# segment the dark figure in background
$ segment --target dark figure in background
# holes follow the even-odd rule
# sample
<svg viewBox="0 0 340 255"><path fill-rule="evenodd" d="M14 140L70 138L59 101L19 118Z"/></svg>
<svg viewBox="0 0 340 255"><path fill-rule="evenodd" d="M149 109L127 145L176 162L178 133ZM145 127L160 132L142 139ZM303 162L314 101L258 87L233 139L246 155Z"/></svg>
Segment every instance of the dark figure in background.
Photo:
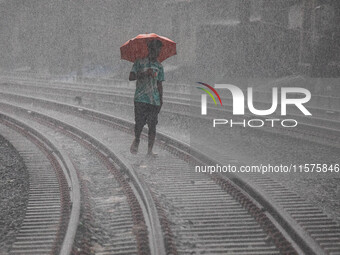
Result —
<svg viewBox="0 0 340 255"><path fill-rule="evenodd" d="M312 62L312 71L311 75L315 80L313 92L319 94L328 95L326 94L331 94L332 87L325 83L325 78L331 77L331 66L328 64L333 61L336 54L334 50L336 47L334 43L332 33L327 31L320 35L314 47L314 56Z"/></svg>
<svg viewBox="0 0 340 255"><path fill-rule="evenodd" d="M162 65L156 60L159 54L162 46L162 42L158 40L151 40L148 44L149 55L145 58L136 60L129 75L129 80L132 81L136 80L136 89L134 99L135 125L135 138L130 148L130 152L135 155L138 151L138 147L140 142L140 135L145 124L148 124L148 150L147 155L153 157L158 155L152 152L156 134L156 126L158 122L158 113L159 113L163 103L163 94L162 81L164 81L164 70Z"/></svg>
<svg viewBox="0 0 340 255"><path fill-rule="evenodd" d="M332 37L330 33L325 33L324 35L320 36L320 37L315 47L314 52L314 57L312 63L312 76L315 77L321 77L323 78L328 77L329 73L328 66L329 62L334 58L334 46L332 43Z"/></svg>

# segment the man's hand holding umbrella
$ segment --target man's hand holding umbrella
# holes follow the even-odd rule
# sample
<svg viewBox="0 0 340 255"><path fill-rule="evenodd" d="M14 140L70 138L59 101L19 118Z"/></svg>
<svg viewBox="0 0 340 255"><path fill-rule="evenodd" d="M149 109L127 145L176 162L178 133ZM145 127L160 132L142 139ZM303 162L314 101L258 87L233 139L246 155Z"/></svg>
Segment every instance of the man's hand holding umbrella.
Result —
<svg viewBox="0 0 340 255"><path fill-rule="evenodd" d="M138 71L137 75L134 73L130 73L129 80L132 81L139 79L142 79L149 76L150 77L154 77L158 74L156 73L154 73L153 69L150 68L145 71L139 72Z"/></svg>

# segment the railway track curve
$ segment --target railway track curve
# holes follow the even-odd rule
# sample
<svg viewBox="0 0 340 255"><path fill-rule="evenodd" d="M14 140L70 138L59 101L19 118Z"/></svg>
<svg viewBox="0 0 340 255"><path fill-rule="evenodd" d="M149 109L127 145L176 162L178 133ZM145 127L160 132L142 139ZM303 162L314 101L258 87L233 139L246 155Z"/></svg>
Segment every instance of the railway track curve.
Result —
<svg viewBox="0 0 340 255"><path fill-rule="evenodd" d="M201 177L199 177L188 174L188 170L185 171L187 176L183 175L183 180L187 180L182 184L182 187L176 187L172 194L168 189L171 189L172 184L167 183L156 185L156 183L160 183L164 182L163 178L158 177L152 180L152 173L154 173L155 169L151 169L149 173L145 173L143 177L149 185L154 192L153 196L159 196L158 199L163 196L168 197L165 201L160 199L161 203L155 203L158 204L158 208L163 207L163 211L167 211L167 214L176 219L176 222L181 222L184 218L187 226L190 230L188 233L191 233L191 225L196 227L199 225L209 224L211 228L211 224L216 223L217 226L223 224L222 229L217 227L216 231L222 231L222 233L226 226L234 225L229 220L229 222L224 219L208 221L204 221L204 217L195 217L191 214L195 211L197 212L205 209L197 206L194 202L192 198L195 197L193 194L184 199L184 197L179 199L179 201L175 201L178 196L182 193L189 193L187 187L190 179L190 184L194 186L198 183L203 184L207 184L208 182L204 176L202 180ZM101 113L92 111L87 109L71 106L62 105L55 102L50 102L50 107L54 108L57 104L65 110L66 108L69 112L73 112L77 117L79 122L79 115L87 121L96 119L98 121L99 119L101 123L109 127L115 126L115 127L130 133L132 124L122 120L115 119L111 116L106 115ZM233 194L232 197L235 197L239 204L253 211L252 217L254 218L258 217L258 219L266 219L263 215L264 212L261 207L256 206L256 202L252 201L252 199L248 200L244 198L244 194L240 193L240 191L235 191L233 185L227 181L223 178L214 175L212 181L217 184L224 189L227 190ZM204 159L204 155L202 155L198 152L193 150L181 143L177 141L171 140L165 136L163 136L163 141L161 137L159 137L158 145L162 146L176 155L186 162L192 162L191 157L196 154L196 160L194 160L197 164L197 159L198 157L200 162ZM246 250L253 245L249 245L247 249L241 237L239 240L243 245L242 247L241 243L238 247L224 246L220 243L216 244L213 239L209 244L209 241L205 242L210 245L211 252L214 248L218 249L214 251L223 252L230 249L236 252L240 252L242 254L247 254L242 252L246 252ZM198 251L202 252L205 248L200 246L193 241L192 238L187 237L188 241L184 244L178 241L180 247L184 247L183 250L179 250L179 253L183 252L184 253L190 250L193 251ZM210 206L215 203L222 203L219 197L215 202L210 198L217 192L216 187L212 188L210 183L204 192L194 192L200 194L209 194L202 200L206 200L208 205L210 201ZM294 254L294 249L288 248L283 245L281 248L280 244L288 242L290 241L283 241L282 236L279 235L277 231L271 232L281 236L273 242L283 250L277 252L284 252ZM172 180L176 180L176 175L168 173L172 171L165 171L167 163L165 162L157 166L156 170L161 169L163 174L169 174L168 178ZM320 251L324 251L316 241L312 239L313 245L310 244L311 242L309 240L307 247L309 247L309 252L308 254L314 254L310 252L316 249L319 247ZM181 231L181 229L176 226L174 231L178 239L178 236L184 237L186 232L187 231ZM139 169L144 169L149 167L146 163L142 161L132 167ZM201 236L205 236L213 230L206 230L204 229L197 232L200 233L196 236L196 241ZM27 116L27 114L30 116L37 116L40 114L34 113L33 109L29 109L29 113L27 113L27 109L22 109L21 112ZM182 212L180 208L184 207L189 204L193 204L192 206L188 206L190 213ZM169 213L170 209L182 215L177 218ZM259 238L259 229L256 227L254 227L254 239L256 235ZM262 236L266 241L261 240L262 245L266 244L268 245L268 239L266 235ZM235 218L232 217L233 221L237 220L245 222L250 220L240 219L238 219L235 214ZM266 252L269 254L274 254L272 248L267 248ZM177 167L178 171L181 169L185 169L184 165L179 164ZM230 210L234 210L237 206L233 203ZM156 186L162 186L167 188L164 190ZM275 240L274 236L270 236L269 240ZM224 210L229 207L222 207L218 209ZM217 215L208 211L208 215ZM259 254L264 254L262 250L258 250ZM238 226L232 226L237 230ZM212 193L206 192L211 189ZM243 227L243 231L245 231L246 227ZM337 249L335 245L332 249ZM161 214L165 213L165 212L158 212ZM185 219L185 215L190 216L186 218ZM316 245L314 248L310 248L314 245ZM206 252L210 252L207 248ZM190 245L195 245L191 248ZM212 159L205 159L208 161ZM238 235L236 231L234 234ZM335 232L335 239L337 234ZM258 221L257 224L261 225ZM272 225L267 222L266 224ZM165 207L168 210L164 210ZM254 254L253 252L248 254ZM6 105L9 107L14 107L10 106ZM56 122L55 120L52 122ZM176 169L176 165L174 168ZM195 219L194 221L191 219ZM334 225L335 227L338 225ZM262 230L263 232L263 225Z"/></svg>

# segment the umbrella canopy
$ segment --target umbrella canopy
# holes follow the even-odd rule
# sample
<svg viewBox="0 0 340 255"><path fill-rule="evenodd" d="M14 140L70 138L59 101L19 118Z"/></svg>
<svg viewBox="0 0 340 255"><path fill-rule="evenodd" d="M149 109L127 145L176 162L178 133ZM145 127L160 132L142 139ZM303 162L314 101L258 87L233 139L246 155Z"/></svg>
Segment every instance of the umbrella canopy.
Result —
<svg viewBox="0 0 340 255"><path fill-rule="evenodd" d="M134 62L138 59L144 58L148 56L148 50L147 43L153 39L157 39L161 41L163 45L161 49L160 53L157 59L160 63L161 62L170 57L176 54L176 43L166 37L160 36L154 33L148 34L141 34L134 38L129 40L120 47L121 54L121 58L129 61Z"/></svg>

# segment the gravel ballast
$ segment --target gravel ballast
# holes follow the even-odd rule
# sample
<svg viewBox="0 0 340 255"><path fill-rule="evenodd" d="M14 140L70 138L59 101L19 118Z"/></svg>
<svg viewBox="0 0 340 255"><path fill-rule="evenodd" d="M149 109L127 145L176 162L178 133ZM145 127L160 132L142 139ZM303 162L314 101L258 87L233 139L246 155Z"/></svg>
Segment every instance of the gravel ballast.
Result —
<svg viewBox="0 0 340 255"><path fill-rule="evenodd" d="M29 187L27 170L22 158L12 144L7 141L4 137L0 135L0 213L0 254L4 255L9 253L9 250L22 223L25 215L25 210L28 199L28 191Z"/></svg>

